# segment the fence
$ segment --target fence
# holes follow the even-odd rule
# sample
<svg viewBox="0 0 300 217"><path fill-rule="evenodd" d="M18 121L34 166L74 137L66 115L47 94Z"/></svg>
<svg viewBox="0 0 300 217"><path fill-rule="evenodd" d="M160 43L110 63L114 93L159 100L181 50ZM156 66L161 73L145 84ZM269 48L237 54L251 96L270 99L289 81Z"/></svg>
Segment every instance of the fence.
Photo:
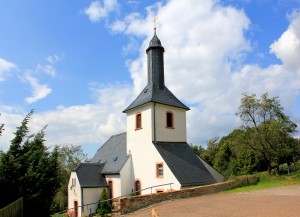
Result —
<svg viewBox="0 0 300 217"><path fill-rule="evenodd" d="M3 208L0 211L0 217L23 217L23 198L21 198Z"/></svg>
<svg viewBox="0 0 300 217"><path fill-rule="evenodd" d="M170 186L174 183L166 183L168 184L157 185L142 189L138 191L135 191L130 194L122 195L118 197L105 200L100 203L103 203L108 202L112 204L112 201L120 198L129 197L135 195L140 195L141 192L146 190L150 189L152 195L152 189L158 187L165 186L169 185L170 189L170 191L172 191L172 187ZM53 215L51 216L54 217L68 216L67 213L69 212L72 217L72 214L70 213L74 213L74 208L69 208ZM87 210L89 210L90 214L92 214L91 208L91 205L99 204L99 201L96 201L98 202L87 204L85 204L81 206L78 206L78 208L82 207ZM0 217L2 217L1 215Z"/></svg>

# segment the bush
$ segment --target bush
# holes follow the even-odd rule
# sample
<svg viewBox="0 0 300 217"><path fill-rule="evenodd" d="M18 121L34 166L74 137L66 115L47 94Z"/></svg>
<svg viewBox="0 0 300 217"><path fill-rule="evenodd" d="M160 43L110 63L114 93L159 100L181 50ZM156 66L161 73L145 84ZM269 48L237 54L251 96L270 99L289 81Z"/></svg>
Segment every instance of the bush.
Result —
<svg viewBox="0 0 300 217"><path fill-rule="evenodd" d="M111 209L109 201L107 201L107 194L105 189L104 188L100 196L100 199L97 211L97 215L98 214L102 215L107 214L111 212Z"/></svg>

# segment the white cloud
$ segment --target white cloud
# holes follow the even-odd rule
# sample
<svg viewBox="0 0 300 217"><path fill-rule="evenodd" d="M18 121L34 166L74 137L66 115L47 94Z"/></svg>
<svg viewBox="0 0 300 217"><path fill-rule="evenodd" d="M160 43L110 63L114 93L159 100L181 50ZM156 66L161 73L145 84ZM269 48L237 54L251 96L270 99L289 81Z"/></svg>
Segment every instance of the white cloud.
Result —
<svg viewBox="0 0 300 217"><path fill-rule="evenodd" d="M75 145L92 144L97 144L97 148L105 142L111 135L120 133L126 131L126 115L121 112L127 107L129 102L133 100L132 95L132 86L120 84L101 85L95 84L91 85L91 91L95 101L93 104L80 105L67 107L61 105L55 110L34 114L32 119L30 122L30 132L35 133L42 129L46 125L48 125L46 132L46 144L50 146L59 145L67 145L71 144ZM4 149L8 148L9 141L13 138L13 134L26 114L25 112L7 110L3 110L0 119L0 123L5 123L5 130L0 141L0 146Z"/></svg>
<svg viewBox="0 0 300 217"><path fill-rule="evenodd" d="M294 36L294 44L300 38L297 31L300 29L298 23L299 15L294 14L289 26L279 39L271 45L271 50L284 64L274 64L263 68L258 65L243 64L242 58L252 48L244 34L250 25L250 21L242 10L220 5L218 1L204 0L200 4L198 0L172 0L163 5L158 4L148 8L146 17L136 13L127 16L117 24L111 24L111 30L139 39L143 37L145 38L140 46L138 59L128 60L127 65L133 80L134 86L119 84L100 85L95 83L90 86L95 102L91 104L67 107L60 105L56 110L35 114L31 124L33 130L38 130L48 123L48 128L46 132L47 144L52 145L57 145L73 144L77 145L88 144L102 144L110 135L126 131L125 115L120 112L133 101L135 95L139 93L146 84L146 56L145 51L153 34L152 9L156 9L159 20L157 34L166 50L165 55L165 76L166 84L176 96L190 106L191 110L187 112L188 140L194 144L204 144L208 140L216 136L223 136L239 126L239 121L234 115L237 110L242 92L252 92L259 95L267 90L271 96L279 96L288 114L300 125L300 118L295 116L292 110L300 92L300 81L299 66L296 61L292 58L290 63L288 57L292 54L298 57L300 51L286 45L287 51L280 47L291 42L284 35L288 32ZM0 118L13 121L11 125L18 126L14 120L20 120L25 116L6 112Z"/></svg>
<svg viewBox="0 0 300 217"><path fill-rule="evenodd" d="M31 86L32 90L32 96L25 98L25 101L30 104L35 102L39 100L44 98L52 92L52 89L47 86L49 85L44 84L40 84L39 81L28 72L26 72L23 79L24 79L25 83L26 82Z"/></svg>
<svg viewBox="0 0 300 217"><path fill-rule="evenodd" d="M53 66L49 64L43 65L38 64L36 67L36 70L39 71L40 71L46 74L52 76L50 77L55 77L57 74L56 70Z"/></svg>
<svg viewBox="0 0 300 217"><path fill-rule="evenodd" d="M101 19L106 18L109 14L110 13L118 9L118 4L117 0L104 0L102 4L101 3L100 1L95 1L91 3L89 7L84 9L84 12L89 18L92 22L96 22L100 20Z"/></svg>
<svg viewBox="0 0 300 217"><path fill-rule="evenodd" d="M16 68L16 65L15 64L8 61L2 58L0 58L0 81L3 81L4 79L5 73L7 73L11 71L12 69Z"/></svg>
<svg viewBox="0 0 300 217"><path fill-rule="evenodd" d="M300 74L300 21L300 17L299 13L295 12L291 15L290 20L291 22L288 28L281 36L281 37L270 46L270 52L275 54L280 60L282 60L284 66L289 70L297 72Z"/></svg>
<svg viewBox="0 0 300 217"><path fill-rule="evenodd" d="M47 61L52 65L56 63L57 62L62 60L62 57L59 56L55 54L53 55L51 55L46 58Z"/></svg>
<svg viewBox="0 0 300 217"><path fill-rule="evenodd" d="M119 20L111 25L111 31L124 34L130 37L145 38L140 47L140 56L136 59L128 61L128 66L134 85L136 96L146 84L146 77L147 66L145 51L153 34L153 14L157 14L159 20L157 34L165 48L165 76L166 84L177 97L193 108L188 113L187 120L189 141L202 144L214 136L222 136L232 131L233 128L238 127L239 123L235 115L243 92L252 92L259 95L267 90L273 96L279 96L282 103L289 115L293 115L292 110L300 90L300 76L293 69L299 69L299 57L300 53L298 48L299 34L299 16L294 13L287 31L271 47L273 53L283 61L283 65L271 65L265 68L255 65L248 65L243 63L244 57L251 50L251 46L244 33L250 27L250 21L243 11L229 6L223 6L216 1L203 0L200 5L198 0L174 1L168 1L165 5L157 4L148 8L146 17L136 13L127 15L123 20ZM288 33L290 37L284 37Z"/></svg>

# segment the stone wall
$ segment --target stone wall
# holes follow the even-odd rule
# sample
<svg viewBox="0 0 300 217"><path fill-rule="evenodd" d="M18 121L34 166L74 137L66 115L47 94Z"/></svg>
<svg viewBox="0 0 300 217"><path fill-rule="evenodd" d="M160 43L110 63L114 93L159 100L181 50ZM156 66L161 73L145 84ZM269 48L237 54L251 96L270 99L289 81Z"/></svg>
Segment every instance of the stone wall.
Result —
<svg viewBox="0 0 300 217"><path fill-rule="evenodd" d="M170 200L186 198L205 195L219 192L239 187L248 185L255 184L259 181L259 177L251 176L225 182L202 186L173 191L160 193L137 196L128 197L115 199L112 202L112 217L118 217L131 212L150 205L158 203L163 201Z"/></svg>

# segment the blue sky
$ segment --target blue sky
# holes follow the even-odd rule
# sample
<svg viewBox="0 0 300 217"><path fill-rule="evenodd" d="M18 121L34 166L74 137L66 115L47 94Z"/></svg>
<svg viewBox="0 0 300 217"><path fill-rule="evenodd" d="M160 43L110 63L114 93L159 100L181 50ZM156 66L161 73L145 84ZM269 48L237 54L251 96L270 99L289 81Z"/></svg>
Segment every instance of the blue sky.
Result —
<svg viewBox="0 0 300 217"><path fill-rule="evenodd" d="M36 132L47 124L46 138L49 146L74 144L83 146L85 151L91 156L111 135L125 131L127 117L121 112L142 89L146 83L146 57L145 50L153 34L153 17L158 16L157 33L165 49L165 77L167 85L175 95L191 108L187 115L188 141L194 144L205 144L207 140L217 136L224 136L240 125L239 121L235 116L242 92L252 92L260 95L267 91L273 96L279 96L287 114L300 126L300 10L300 0L264 0L260 1L244 0L237 1L229 0L218 1L206 0L136 1L101 0L97 1L79 0L75 1L49 0L42 1L34 0L11 0L0 2L0 114L0 122L5 123L5 131L0 141L0 149L6 150L16 128L22 119L31 109L36 109L31 124L31 131Z"/></svg>

